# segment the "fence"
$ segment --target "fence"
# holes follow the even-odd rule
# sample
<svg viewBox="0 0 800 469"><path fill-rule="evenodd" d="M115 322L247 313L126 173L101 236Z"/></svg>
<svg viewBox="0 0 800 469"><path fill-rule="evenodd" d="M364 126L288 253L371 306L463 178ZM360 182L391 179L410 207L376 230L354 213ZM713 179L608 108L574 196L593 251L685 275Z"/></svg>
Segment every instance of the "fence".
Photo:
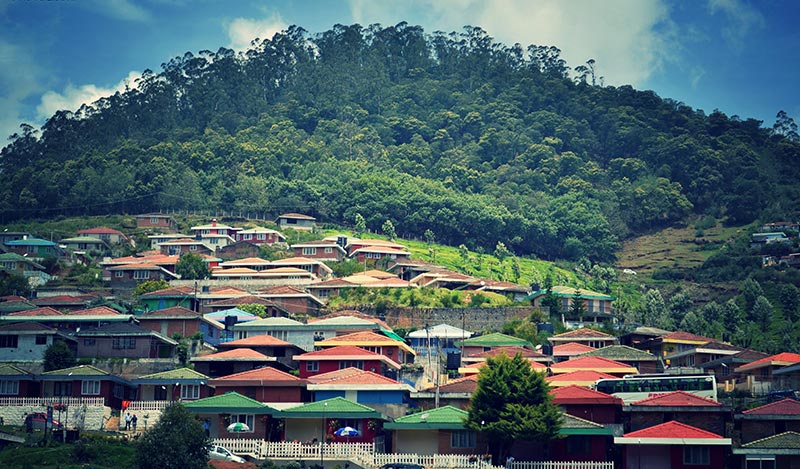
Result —
<svg viewBox="0 0 800 469"><path fill-rule="evenodd" d="M161 400L157 401L131 401L128 406L126 410L131 412L138 411L140 412L145 411L161 411L172 402L170 401Z"/></svg>
<svg viewBox="0 0 800 469"><path fill-rule="evenodd" d="M456 469L504 469L493 465L481 455L440 454L424 455L416 454L376 453L373 443L341 443L307 444L296 442L271 442L254 439L234 439L215 439L214 444L224 447L235 453L251 455L257 459L275 458L312 461L337 460L348 460L366 468L374 468L390 463L403 463L418 464L427 468ZM562 462L556 461L513 461L511 469L614 469L614 462L570 461Z"/></svg>
<svg viewBox="0 0 800 469"><path fill-rule="evenodd" d="M100 397L96 398L88 398L62 397L57 397L36 398L10 397L0 398L0 406L33 407L44 407L55 404L63 404L70 407L83 405L90 406L105 406L104 398Z"/></svg>

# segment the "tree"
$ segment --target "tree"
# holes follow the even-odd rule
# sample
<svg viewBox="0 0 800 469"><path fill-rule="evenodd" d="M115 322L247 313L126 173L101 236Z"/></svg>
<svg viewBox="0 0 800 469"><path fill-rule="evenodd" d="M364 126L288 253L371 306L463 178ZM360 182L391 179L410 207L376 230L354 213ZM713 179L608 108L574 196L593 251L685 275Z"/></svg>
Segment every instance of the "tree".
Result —
<svg viewBox="0 0 800 469"><path fill-rule="evenodd" d="M664 301L660 291L655 289L651 289L646 292L644 301L645 315L644 320L648 325L668 330L674 328Z"/></svg>
<svg viewBox="0 0 800 469"><path fill-rule="evenodd" d="M208 447L211 441L206 435L200 422L181 404L176 402L165 407L158 422L144 433L137 448L136 459L136 467L144 469L155 467L170 469L206 469L208 461Z"/></svg>
<svg viewBox="0 0 800 469"><path fill-rule="evenodd" d="M800 291L792 284L786 284L781 286L779 297L784 316L787 320L793 323L800 319L800 315L798 309L800 306Z"/></svg>
<svg viewBox="0 0 800 469"><path fill-rule="evenodd" d="M382 230L385 236L391 240L395 240L397 236L396 235L395 228L393 224L390 219L389 221L388 219L383 223L382 228Z"/></svg>
<svg viewBox="0 0 800 469"><path fill-rule="evenodd" d="M354 228L356 236L362 236L367 230L366 221L360 213L356 213L354 217L355 228Z"/></svg>
<svg viewBox="0 0 800 469"><path fill-rule="evenodd" d="M164 289L169 288L169 283L164 280L147 280L138 284L132 294L133 297L135 297L148 293Z"/></svg>
<svg viewBox="0 0 800 469"><path fill-rule="evenodd" d="M586 313L585 305L579 289L577 288L575 289L570 309L570 315L573 319L577 319L582 322L583 321L583 317Z"/></svg>
<svg viewBox="0 0 800 469"><path fill-rule="evenodd" d="M767 298L763 296L759 296L756 300L750 313L751 320L760 326L762 332L766 332L768 329L772 319L773 307Z"/></svg>
<svg viewBox="0 0 800 469"><path fill-rule="evenodd" d="M29 296L31 291L31 287L28 279L23 276L14 274L11 274L0 279L0 296L8 296L13 295L25 297Z"/></svg>
<svg viewBox="0 0 800 469"><path fill-rule="evenodd" d="M741 285L740 292L745 302L744 309L746 311L751 311L757 298L764 295L764 292L760 284L754 279L751 277L744 280Z"/></svg>
<svg viewBox="0 0 800 469"><path fill-rule="evenodd" d="M57 340L46 348L43 357L43 363L44 371L49 371L67 368L74 366L77 364L76 358L69 346L62 340Z"/></svg>
<svg viewBox="0 0 800 469"><path fill-rule="evenodd" d="M504 460L514 440L547 441L557 437L561 423L561 413L558 407L552 403L549 388L542 374L532 370L528 361L518 354L511 358L502 354L494 358L489 358L486 366L481 368L478 377L478 386L471 399L471 404L465 426L470 430L486 433L495 465Z"/></svg>
<svg viewBox="0 0 800 469"><path fill-rule="evenodd" d="M791 118L783 109L776 114L776 121L773 127L773 132L777 135L783 136L790 140L796 141L800 141L800 135L798 135L798 127L793 118Z"/></svg>
<svg viewBox="0 0 800 469"><path fill-rule="evenodd" d="M262 304L240 304L235 307L241 310L255 315L261 318L266 318L267 316L266 310L266 306Z"/></svg>
<svg viewBox="0 0 800 469"><path fill-rule="evenodd" d="M424 236L427 244L430 246L434 243L435 239L435 235L433 231L429 229L425 229Z"/></svg>
<svg viewBox="0 0 800 469"><path fill-rule="evenodd" d="M202 257L193 253L186 253L181 256L175 266L175 272L183 279L193 280L196 279L206 279L211 275L207 264Z"/></svg>

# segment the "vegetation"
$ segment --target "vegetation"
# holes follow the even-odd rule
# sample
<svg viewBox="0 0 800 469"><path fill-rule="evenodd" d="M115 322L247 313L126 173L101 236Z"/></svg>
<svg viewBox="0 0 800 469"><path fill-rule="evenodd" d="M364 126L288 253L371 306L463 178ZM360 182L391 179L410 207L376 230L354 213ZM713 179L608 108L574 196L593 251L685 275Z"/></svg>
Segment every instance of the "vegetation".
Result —
<svg viewBox="0 0 800 469"><path fill-rule="evenodd" d="M62 369L71 367L77 365L77 359L65 341L61 340L57 340L45 349L43 356L43 368L45 372L49 371Z"/></svg>
<svg viewBox="0 0 800 469"><path fill-rule="evenodd" d="M502 354L495 358L489 358L486 366L481 368L478 378L478 386L472 397L468 416L465 425L468 429L486 434L488 438L490 451L494 458L494 465L501 465L514 442L518 440L539 441L546 441L557 438L561 423L561 412L557 406L551 402L549 388L542 374L532 370L528 361L518 353L513 359Z"/></svg>
<svg viewBox="0 0 800 469"><path fill-rule="evenodd" d="M191 253L187 253L180 256L180 258L175 266L175 272L183 279L207 279L210 275L210 271L207 264L200 255Z"/></svg>
<svg viewBox="0 0 800 469"><path fill-rule="evenodd" d="M71 444L64 444L54 441L48 441L44 447L37 445L30 445L10 446L0 452L0 466L9 469L22 469L32 467L57 467L65 469L75 469L89 467L88 464L97 469L125 469L134 467L135 444L117 438L103 437L90 434L84 434L79 441Z"/></svg>
<svg viewBox="0 0 800 469"><path fill-rule="evenodd" d="M44 218L61 214L130 213L164 209L221 209L248 213L304 212L322 220L401 237L434 238L441 243L493 252L500 241L513 256L612 262L620 240L683 222L691 215L713 216L739 226L764 217L786 218L800 190L796 184L800 149L792 121L784 113L773 128L763 128L760 121L699 111L649 91L599 85L593 74L596 64L576 66L573 75L554 46L503 46L475 26L458 33L425 33L422 28L402 23L391 27L339 25L313 36L295 26L238 54L228 49L190 53L165 61L160 72L146 71L137 88L103 99L76 112L59 111L39 130L23 124L0 154L0 171L10 176L0 181L0 211L6 220L32 216Z"/></svg>
<svg viewBox="0 0 800 469"><path fill-rule="evenodd" d="M183 469L206 469L208 460L208 447L211 441L206 435L200 422L179 403L172 403L164 409L158 422L144 433L136 449L136 467L144 469L153 467Z"/></svg>

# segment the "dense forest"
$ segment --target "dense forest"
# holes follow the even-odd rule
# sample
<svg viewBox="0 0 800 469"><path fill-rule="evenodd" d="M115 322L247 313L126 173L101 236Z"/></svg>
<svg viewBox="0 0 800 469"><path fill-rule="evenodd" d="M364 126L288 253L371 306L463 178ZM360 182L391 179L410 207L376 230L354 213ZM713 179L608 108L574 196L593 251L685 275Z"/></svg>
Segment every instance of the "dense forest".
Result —
<svg viewBox="0 0 800 469"><path fill-rule="evenodd" d="M620 240L706 214L736 224L796 217L800 152L795 123L782 112L768 129L760 121L695 110L685 104L627 86L604 86L594 59L570 69L555 46L509 46L496 42L479 28L467 27L461 33L429 32L402 22L393 27L341 25L314 35L294 26L268 40L254 40L249 51L238 53L228 49L185 54L162 64L160 72L149 71L130 89L70 112L56 112L39 131L25 124L0 154L0 216L5 221L79 214L136 213L167 209L236 210L253 213L303 212L326 222L352 224L358 213L375 232L389 219L400 235L420 237L429 229L441 243L491 249L502 241L513 253L547 258L613 261Z"/></svg>

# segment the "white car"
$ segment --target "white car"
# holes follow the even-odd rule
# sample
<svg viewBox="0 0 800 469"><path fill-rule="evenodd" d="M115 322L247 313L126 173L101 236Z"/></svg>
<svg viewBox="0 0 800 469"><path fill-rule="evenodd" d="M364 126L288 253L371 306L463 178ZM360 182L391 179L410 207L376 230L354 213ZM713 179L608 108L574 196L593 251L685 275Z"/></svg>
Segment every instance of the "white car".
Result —
<svg viewBox="0 0 800 469"><path fill-rule="evenodd" d="M209 446L209 458L213 459L229 461L240 463L246 462L247 461L243 458L234 454L227 449L223 447L215 445Z"/></svg>

